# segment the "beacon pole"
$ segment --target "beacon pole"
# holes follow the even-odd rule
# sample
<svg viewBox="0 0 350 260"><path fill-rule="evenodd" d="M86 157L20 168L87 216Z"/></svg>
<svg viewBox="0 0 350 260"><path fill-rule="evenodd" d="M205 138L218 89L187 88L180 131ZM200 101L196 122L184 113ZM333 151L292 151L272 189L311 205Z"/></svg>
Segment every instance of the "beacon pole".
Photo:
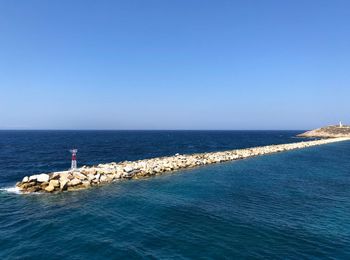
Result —
<svg viewBox="0 0 350 260"><path fill-rule="evenodd" d="M72 155L71 164L71 170L74 171L77 169L77 159L76 155L78 151L77 149L71 149L70 151Z"/></svg>

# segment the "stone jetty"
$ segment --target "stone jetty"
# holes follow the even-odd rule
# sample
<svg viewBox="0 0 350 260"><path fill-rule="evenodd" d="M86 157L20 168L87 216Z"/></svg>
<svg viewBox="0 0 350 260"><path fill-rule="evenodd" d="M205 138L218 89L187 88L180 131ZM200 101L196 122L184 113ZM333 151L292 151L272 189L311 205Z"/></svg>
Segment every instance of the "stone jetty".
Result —
<svg viewBox="0 0 350 260"><path fill-rule="evenodd" d="M334 138L275 145L232 150L228 151L202 153L186 155L175 154L174 156L156 158L133 161L126 161L118 163L113 162L90 167L84 166L73 171L68 171L45 173L24 177L22 181L15 184L22 193L44 192L51 193L55 192L79 190L88 188L92 186L100 185L123 179L139 179L162 174L182 169L190 168L212 164L242 159L256 156L269 154L320 145L343 141L350 140L349 136L341 138Z"/></svg>

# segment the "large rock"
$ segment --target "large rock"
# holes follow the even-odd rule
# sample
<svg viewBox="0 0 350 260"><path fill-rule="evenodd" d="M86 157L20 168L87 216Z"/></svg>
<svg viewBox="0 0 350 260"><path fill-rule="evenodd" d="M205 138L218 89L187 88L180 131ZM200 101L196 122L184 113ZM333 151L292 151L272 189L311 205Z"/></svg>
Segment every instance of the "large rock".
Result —
<svg viewBox="0 0 350 260"><path fill-rule="evenodd" d="M88 177L87 176L83 174L78 172L74 172L73 175L74 177L80 180L84 180Z"/></svg>
<svg viewBox="0 0 350 260"><path fill-rule="evenodd" d="M55 187L54 186L50 184L51 185L48 185L45 189L45 191L49 192L53 192L55 189Z"/></svg>
<svg viewBox="0 0 350 260"><path fill-rule="evenodd" d="M63 178L59 180L60 184L60 189L61 191L66 190L68 186L68 182L69 180L65 178Z"/></svg>
<svg viewBox="0 0 350 260"><path fill-rule="evenodd" d="M108 177L106 175L102 175L100 178L100 182L108 182Z"/></svg>
<svg viewBox="0 0 350 260"><path fill-rule="evenodd" d="M124 171L127 173L131 172L135 169L134 168L130 166L126 166L125 168L124 166Z"/></svg>
<svg viewBox="0 0 350 260"><path fill-rule="evenodd" d="M62 174L60 171L59 175L59 179L68 179L68 175L71 173L66 172L62 172Z"/></svg>
<svg viewBox="0 0 350 260"><path fill-rule="evenodd" d="M74 186L78 185L82 183L81 180L80 180L76 178L75 178L71 180L70 180L68 184L68 186Z"/></svg>
<svg viewBox="0 0 350 260"><path fill-rule="evenodd" d="M26 192L32 193L33 192L37 192L41 190L41 187L36 185L36 186L29 187L27 190L26 188Z"/></svg>
<svg viewBox="0 0 350 260"><path fill-rule="evenodd" d="M95 168L89 168L91 169L86 169L81 172L85 174L87 175L90 174L96 174L96 172L97 172Z"/></svg>
<svg viewBox="0 0 350 260"><path fill-rule="evenodd" d="M114 169L108 167L104 167L104 168L98 170L99 173L102 174L110 174L114 172Z"/></svg>
<svg viewBox="0 0 350 260"><path fill-rule="evenodd" d="M40 185L41 189L45 189L49 184L49 182L44 182L40 183Z"/></svg>
<svg viewBox="0 0 350 260"><path fill-rule="evenodd" d="M53 180L58 180L60 178L61 174L62 173L56 172L52 174L50 179Z"/></svg>
<svg viewBox="0 0 350 260"><path fill-rule="evenodd" d="M60 187L60 184L58 180L50 180L49 185L50 185L56 188L56 187Z"/></svg>
<svg viewBox="0 0 350 260"><path fill-rule="evenodd" d="M106 174L107 180L108 182L112 182L115 177L115 175L113 174L108 174L107 176Z"/></svg>
<svg viewBox="0 0 350 260"><path fill-rule="evenodd" d="M32 181L31 182L23 183L18 183L17 188L18 186L20 190L27 190L28 188L36 185L36 182Z"/></svg>
<svg viewBox="0 0 350 260"><path fill-rule="evenodd" d="M37 179L35 179L39 182L48 182L50 178L48 174L39 174L38 176L37 174Z"/></svg>
<svg viewBox="0 0 350 260"><path fill-rule="evenodd" d="M87 175L88 180L91 181L95 179L95 175L90 173L90 174Z"/></svg>
<svg viewBox="0 0 350 260"><path fill-rule="evenodd" d="M33 176L29 176L29 181L36 181L38 176L39 175L31 175Z"/></svg>
<svg viewBox="0 0 350 260"><path fill-rule="evenodd" d="M90 181L83 181L82 183L83 187L88 188L91 186L91 185Z"/></svg>
<svg viewBox="0 0 350 260"><path fill-rule="evenodd" d="M131 172L124 172L122 176L124 177L122 178L127 178L128 179L132 178L135 174L132 170Z"/></svg>

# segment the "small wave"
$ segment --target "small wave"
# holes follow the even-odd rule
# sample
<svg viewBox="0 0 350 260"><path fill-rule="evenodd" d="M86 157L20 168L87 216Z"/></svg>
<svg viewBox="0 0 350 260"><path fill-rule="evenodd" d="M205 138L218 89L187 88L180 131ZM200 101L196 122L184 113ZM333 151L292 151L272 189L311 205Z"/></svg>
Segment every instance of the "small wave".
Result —
<svg viewBox="0 0 350 260"><path fill-rule="evenodd" d="M4 191L10 193L20 194L21 192L18 187L14 186L16 187L12 187L0 188L0 191Z"/></svg>

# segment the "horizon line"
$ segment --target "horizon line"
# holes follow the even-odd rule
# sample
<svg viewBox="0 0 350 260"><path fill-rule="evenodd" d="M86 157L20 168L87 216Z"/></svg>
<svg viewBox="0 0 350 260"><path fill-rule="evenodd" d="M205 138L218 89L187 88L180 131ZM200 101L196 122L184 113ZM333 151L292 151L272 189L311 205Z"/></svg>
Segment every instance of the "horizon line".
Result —
<svg viewBox="0 0 350 260"><path fill-rule="evenodd" d="M6 128L2 129L0 127L0 131L305 131L310 129L15 129L17 128L9 129L11 128L7 129Z"/></svg>

